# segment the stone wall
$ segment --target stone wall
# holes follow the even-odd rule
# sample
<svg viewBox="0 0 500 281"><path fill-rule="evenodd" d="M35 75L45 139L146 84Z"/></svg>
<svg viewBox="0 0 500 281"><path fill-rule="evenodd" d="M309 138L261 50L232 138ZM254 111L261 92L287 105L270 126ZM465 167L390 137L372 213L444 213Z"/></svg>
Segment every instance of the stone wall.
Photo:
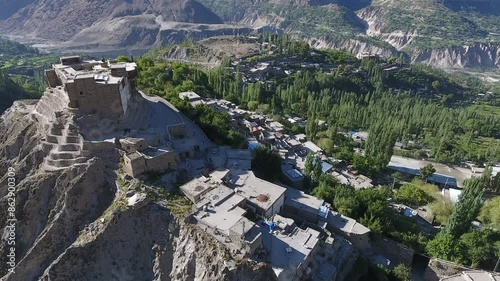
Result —
<svg viewBox="0 0 500 281"><path fill-rule="evenodd" d="M295 208L292 206L285 204L283 207L283 211L286 216L289 217L298 218L298 221L301 222L305 220L306 221L314 224L318 222L318 216L317 212L313 213L301 209Z"/></svg>
<svg viewBox="0 0 500 281"><path fill-rule="evenodd" d="M138 151L142 151L148 148L148 146L149 146L147 141L143 139L122 139L120 140L121 148L124 150L128 153L132 153Z"/></svg>
<svg viewBox="0 0 500 281"><path fill-rule="evenodd" d="M125 156L124 159L124 169L127 174L132 177L137 177L146 171L146 163L144 157L140 157L131 159L127 156Z"/></svg>
<svg viewBox="0 0 500 281"><path fill-rule="evenodd" d="M170 168L174 168L176 167L175 154L173 151L170 151L155 157L150 158L146 158L146 170L149 171L153 171L151 172L166 170Z"/></svg>
<svg viewBox="0 0 500 281"><path fill-rule="evenodd" d="M120 93L120 84L103 84L95 83L94 77L88 77L76 79L72 82L66 84L66 88L70 101L70 107L79 109L83 113L93 113L98 112L102 117L114 119L115 118L119 118L124 115Z"/></svg>
<svg viewBox="0 0 500 281"><path fill-rule="evenodd" d="M101 142L103 141L96 142L84 141L83 144L83 149L85 150L89 150L91 153L96 154L112 150L117 147L116 146L114 143L108 142Z"/></svg>
<svg viewBox="0 0 500 281"><path fill-rule="evenodd" d="M56 73L54 69L47 69L49 70L45 70L45 75L47 79L48 83L50 87L54 87L61 86L62 84Z"/></svg>

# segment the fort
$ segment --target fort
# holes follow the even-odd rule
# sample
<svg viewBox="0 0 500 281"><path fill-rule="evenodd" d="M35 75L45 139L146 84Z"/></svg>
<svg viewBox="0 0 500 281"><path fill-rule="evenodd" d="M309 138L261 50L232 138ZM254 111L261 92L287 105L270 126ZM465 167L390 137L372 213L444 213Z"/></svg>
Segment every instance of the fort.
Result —
<svg viewBox="0 0 500 281"><path fill-rule="evenodd" d="M45 73L49 86L48 91L58 92L60 98L67 99L67 105L69 108L78 109L81 114L99 114L100 117L113 119L123 117L127 111L131 93L135 88L135 80L137 76L136 63L119 63L115 61L81 61L80 56L71 56L67 57L60 57L60 64L54 64L52 69L46 70Z"/></svg>
<svg viewBox="0 0 500 281"><path fill-rule="evenodd" d="M60 62L45 71L48 86L42 97L36 105L32 115L45 129L46 135L42 143L43 151L47 154L42 168L47 172L85 164L91 158L97 156L104 157L114 149L118 149L123 158L123 169L128 176L137 177L147 172L157 172L175 169L184 159L196 157L202 146L211 144L204 134L165 100L147 96L136 89L137 65L132 62L118 62L114 60L83 60L78 56L60 57Z"/></svg>

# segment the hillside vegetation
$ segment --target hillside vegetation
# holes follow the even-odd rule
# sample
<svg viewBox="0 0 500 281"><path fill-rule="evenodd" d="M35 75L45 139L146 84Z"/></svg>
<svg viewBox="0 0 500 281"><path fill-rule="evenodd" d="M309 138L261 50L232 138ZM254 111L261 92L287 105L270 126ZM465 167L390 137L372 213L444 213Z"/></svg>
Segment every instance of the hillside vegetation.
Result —
<svg viewBox="0 0 500 281"><path fill-rule="evenodd" d="M0 113L10 107L14 101L19 99L32 98L23 88L12 81L4 72L0 71Z"/></svg>

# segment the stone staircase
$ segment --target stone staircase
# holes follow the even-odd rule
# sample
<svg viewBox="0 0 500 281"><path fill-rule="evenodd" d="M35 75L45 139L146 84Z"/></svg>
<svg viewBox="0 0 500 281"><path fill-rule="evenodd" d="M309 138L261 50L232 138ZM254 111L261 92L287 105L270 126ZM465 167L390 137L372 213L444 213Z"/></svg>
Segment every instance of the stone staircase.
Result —
<svg viewBox="0 0 500 281"><path fill-rule="evenodd" d="M65 124L58 121L49 123L46 127L47 131L46 139L42 143L42 149L47 155L44 160L43 167L44 171L53 171L68 168L74 166L85 164L89 160L90 152L85 146L76 126L69 122Z"/></svg>

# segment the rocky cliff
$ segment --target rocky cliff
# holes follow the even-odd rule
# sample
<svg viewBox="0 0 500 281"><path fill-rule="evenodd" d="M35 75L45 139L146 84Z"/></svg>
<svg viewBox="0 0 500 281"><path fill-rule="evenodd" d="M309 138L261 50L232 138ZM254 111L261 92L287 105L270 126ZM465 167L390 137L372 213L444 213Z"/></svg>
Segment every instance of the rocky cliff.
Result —
<svg viewBox="0 0 500 281"><path fill-rule="evenodd" d="M465 46L461 46L439 49L433 49L419 52L413 57L413 62L418 63L423 63L443 68L500 68L500 45L496 44L474 44L476 45Z"/></svg>
<svg viewBox="0 0 500 281"><path fill-rule="evenodd" d="M424 36L419 34L419 28L416 26L410 29L394 30L390 32L384 32L387 24L386 17L390 16L387 9L379 6L377 7L368 7L357 12L358 16L367 23L366 35L387 42L397 50L411 53L412 62L417 63L423 63L442 68L496 68L500 67L500 52L499 54L500 46L498 43L470 43L462 45L421 50L421 47L417 48L415 46L421 36L429 40L429 36ZM437 41L441 38L430 38Z"/></svg>
<svg viewBox="0 0 500 281"><path fill-rule="evenodd" d="M357 16L361 19L366 22L367 27L366 31L366 35L376 38L380 40L388 43L397 50L400 51L407 47L411 47L414 40L418 35L418 31L396 31L387 33L381 32L385 25L384 17L387 15L387 11L382 8L369 8L358 11Z"/></svg>
<svg viewBox="0 0 500 281"><path fill-rule="evenodd" d="M45 172L42 168L45 153L41 145L44 139L44 127L34 112L37 101L18 101L1 116L0 123L0 172L3 176L0 181L0 226L3 241L0 245L0 275L3 280L25 281L36 280L56 281L79 280L256 280L272 280L272 271L268 266L242 262L231 271L223 263L231 259L227 251L196 228L186 224L180 216L174 216L168 207L168 200L156 201L150 197L140 205L128 206L126 196L128 187L117 184L119 153L115 148L93 156L87 162L68 168ZM12 247L15 251L15 273L8 272L7 260ZM15 245L9 245L8 240L14 235ZM18 220L13 223L10 219L12 214ZM61 115L59 121L68 122Z"/></svg>

